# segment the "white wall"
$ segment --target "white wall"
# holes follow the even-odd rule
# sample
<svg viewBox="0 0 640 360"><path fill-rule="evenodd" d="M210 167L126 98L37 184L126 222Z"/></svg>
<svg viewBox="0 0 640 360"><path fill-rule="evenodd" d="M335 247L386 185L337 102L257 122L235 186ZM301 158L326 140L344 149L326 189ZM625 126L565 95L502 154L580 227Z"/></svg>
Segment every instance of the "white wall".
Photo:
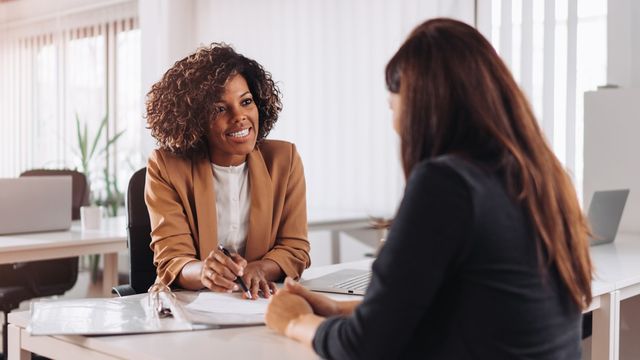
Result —
<svg viewBox="0 0 640 360"><path fill-rule="evenodd" d="M607 73L607 82L621 87L632 87L636 88L640 87L640 1L634 0L609 0L608 5L607 44L608 42L607 57L608 64Z"/></svg>
<svg viewBox="0 0 640 360"><path fill-rule="evenodd" d="M638 157L640 151L640 2L633 0L609 0L608 5L608 21L607 82L620 88L604 89L585 93L584 156L584 183L583 202L587 210L594 190L624 188L630 188L630 193L620 227L620 232L640 232L640 161Z"/></svg>
<svg viewBox="0 0 640 360"><path fill-rule="evenodd" d="M584 182L584 203L587 210L592 195L595 190L630 188L630 195L626 205L619 231L624 232L640 232L640 160L639 156L640 152L640 89L607 89L594 92L586 92L585 97Z"/></svg>
<svg viewBox="0 0 640 360"><path fill-rule="evenodd" d="M137 0L60 0L54 1L32 0L20 0L0 4L0 40L6 35L9 37L18 35L22 37L40 35L47 32L60 31L64 29L94 26L95 24L125 17L136 17Z"/></svg>
<svg viewBox="0 0 640 360"><path fill-rule="evenodd" d="M308 187L309 207L358 211L370 214L389 214L393 212L401 195L404 183L400 168L397 137L392 130L384 78L384 66L414 26L431 17L452 16L473 23L473 1L373 0L333 0L311 1L287 0L259 1L221 1L195 0L196 23L195 36L198 43L225 42L232 44L238 51L260 62L273 76L282 90L284 110L270 138L285 139L296 143L303 159Z"/></svg>
<svg viewBox="0 0 640 360"><path fill-rule="evenodd" d="M100 1L90 0L59 0L53 1L31 0L22 0L18 1L11 1L0 4L0 24L10 27L25 21L36 21L39 19L55 17L75 12L84 11L93 8L100 8L117 3L130 2L130 0L104 0Z"/></svg>

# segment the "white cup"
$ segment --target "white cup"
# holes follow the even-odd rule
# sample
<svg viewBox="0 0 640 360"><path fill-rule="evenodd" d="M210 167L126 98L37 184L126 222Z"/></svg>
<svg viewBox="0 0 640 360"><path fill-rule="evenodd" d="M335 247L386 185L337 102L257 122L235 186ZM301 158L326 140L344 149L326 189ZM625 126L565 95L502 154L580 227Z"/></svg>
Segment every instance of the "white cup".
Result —
<svg viewBox="0 0 640 360"><path fill-rule="evenodd" d="M98 206L82 206L80 209L81 226L83 230L95 230L100 228L101 224L101 220L103 212L103 208Z"/></svg>

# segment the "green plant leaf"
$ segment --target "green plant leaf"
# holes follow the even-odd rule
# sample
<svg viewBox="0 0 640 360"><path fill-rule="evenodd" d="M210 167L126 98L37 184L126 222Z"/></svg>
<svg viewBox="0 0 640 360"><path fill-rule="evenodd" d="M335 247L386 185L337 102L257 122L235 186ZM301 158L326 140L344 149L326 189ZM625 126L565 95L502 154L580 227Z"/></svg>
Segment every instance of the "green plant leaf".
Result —
<svg viewBox="0 0 640 360"><path fill-rule="evenodd" d="M114 135L112 138L108 139L107 143L104 148L102 148L99 152L99 154L101 154L108 150L111 145L112 145L123 135L126 130L122 130Z"/></svg>
<svg viewBox="0 0 640 360"><path fill-rule="evenodd" d="M102 133L106 127L107 125L107 120L108 116L106 114L101 122L95 137L92 144L91 151L89 154L89 158L90 160L93 156L95 152L98 143L101 137ZM105 148L109 146L108 143L105 147Z"/></svg>
<svg viewBox="0 0 640 360"><path fill-rule="evenodd" d="M81 131L79 116L77 112L75 113L76 127L77 137L79 150L80 152L80 159L84 166L86 155L83 137Z"/></svg>
<svg viewBox="0 0 640 360"><path fill-rule="evenodd" d="M106 138L106 142L101 142L102 135L107 132L108 126L108 112L103 118L94 136L90 136L87 123L81 124L78 114L76 112L76 129L78 140L78 151L73 151L80 159L82 163L82 170L89 179L89 166L96 161L116 143L122 136L126 130L118 132L110 138ZM97 198L95 192L91 192L92 202L106 206L114 216L117 214L118 207L123 204L124 197L119 188L115 176L110 176L108 167L104 166L102 170L105 186L103 190L106 194ZM98 146L102 143L105 146Z"/></svg>
<svg viewBox="0 0 640 360"><path fill-rule="evenodd" d="M88 147L87 149L88 141L88 127L87 123L84 123L83 140L82 146L82 150L84 155L82 161L83 159L83 171L88 177L90 159L90 155L87 153Z"/></svg>

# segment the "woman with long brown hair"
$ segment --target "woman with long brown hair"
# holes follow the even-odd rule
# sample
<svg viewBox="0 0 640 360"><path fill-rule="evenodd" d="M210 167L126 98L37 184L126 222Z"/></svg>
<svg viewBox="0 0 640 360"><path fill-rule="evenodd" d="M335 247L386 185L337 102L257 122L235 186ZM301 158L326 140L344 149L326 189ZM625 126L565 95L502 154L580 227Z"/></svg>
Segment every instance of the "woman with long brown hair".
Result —
<svg viewBox="0 0 640 360"><path fill-rule="evenodd" d="M400 134L402 161L407 181L404 197L392 225L385 245L373 265L372 281L362 302L337 302L315 293L288 279L284 288L271 301L266 317L267 326L309 345L325 358L372 359L376 358L483 359L521 358L534 359L580 359L580 313L591 301L591 266L587 240L588 228L569 177L547 144L526 100L507 68L486 39L471 26L451 19L433 19L418 26L388 63L386 73L395 130Z"/></svg>

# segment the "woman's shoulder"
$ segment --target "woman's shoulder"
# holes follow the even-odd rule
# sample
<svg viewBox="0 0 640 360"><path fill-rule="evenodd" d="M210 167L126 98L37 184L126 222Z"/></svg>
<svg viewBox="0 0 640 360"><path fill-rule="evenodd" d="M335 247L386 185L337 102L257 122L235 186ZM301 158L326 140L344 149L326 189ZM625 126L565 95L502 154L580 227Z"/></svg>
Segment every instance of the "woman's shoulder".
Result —
<svg viewBox="0 0 640 360"><path fill-rule="evenodd" d="M269 140L265 139L259 146L259 150L264 154L278 154L291 153L295 151L295 145L291 142L280 140Z"/></svg>
<svg viewBox="0 0 640 360"><path fill-rule="evenodd" d="M433 172L446 173L451 177L455 177L459 178L464 182L470 185L495 177L495 173L488 168L482 163L470 158L454 154L445 154L421 162L417 164L416 168L421 170L422 172L426 171Z"/></svg>
<svg viewBox="0 0 640 360"><path fill-rule="evenodd" d="M265 166L272 178L276 177L289 176L284 174L302 174L302 161L294 144L290 142L278 140L264 140L255 151L252 157L254 159L259 159L264 162Z"/></svg>
<svg viewBox="0 0 640 360"><path fill-rule="evenodd" d="M274 163L290 163L298 156L296 147L293 143L285 141L279 140L265 140L258 146L258 150L261 154L267 164Z"/></svg>
<svg viewBox="0 0 640 360"><path fill-rule="evenodd" d="M161 149L154 149L150 154L148 160L148 167L164 168L172 170L177 170L185 167L190 168L192 160L182 156L176 155L169 151Z"/></svg>
<svg viewBox="0 0 640 360"><path fill-rule="evenodd" d="M500 185L499 180L494 172L489 169L482 164L469 158L453 154L447 154L424 160L415 165L412 171L408 181L415 184L428 185L431 187L443 187L451 190L455 188L466 191L474 197L473 194L481 193Z"/></svg>
<svg viewBox="0 0 640 360"><path fill-rule="evenodd" d="M170 151L162 149L157 148L153 150L152 151L149 157L155 159L160 159L164 161L183 162L190 162L190 159L186 158L186 157L175 154Z"/></svg>

